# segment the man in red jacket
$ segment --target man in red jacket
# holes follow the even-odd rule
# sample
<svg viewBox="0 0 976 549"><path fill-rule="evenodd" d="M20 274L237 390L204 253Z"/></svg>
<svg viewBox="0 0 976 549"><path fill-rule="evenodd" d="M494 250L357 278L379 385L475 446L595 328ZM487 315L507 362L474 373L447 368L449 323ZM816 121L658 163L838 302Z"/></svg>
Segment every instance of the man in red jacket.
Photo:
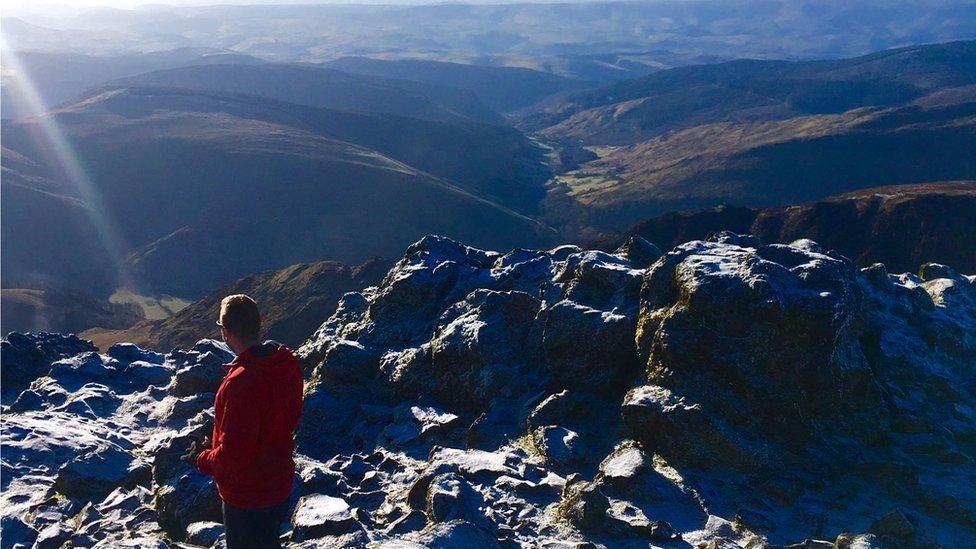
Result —
<svg viewBox="0 0 976 549"><path fill-rule="evenodd" d="M301 414L303 397L303 375L297 359L287 347L271 340L259 344L260 318L256 302L246 295L230 295L222 300L218 324L224 340L237 356L230 364L225 365L228 371L216 394L214 423L211 447L200 452L195 459L196 466L203 474L214 477L223 505L227 549L280 547L280 526L285 519L294 476L294 435Z"/></svg>

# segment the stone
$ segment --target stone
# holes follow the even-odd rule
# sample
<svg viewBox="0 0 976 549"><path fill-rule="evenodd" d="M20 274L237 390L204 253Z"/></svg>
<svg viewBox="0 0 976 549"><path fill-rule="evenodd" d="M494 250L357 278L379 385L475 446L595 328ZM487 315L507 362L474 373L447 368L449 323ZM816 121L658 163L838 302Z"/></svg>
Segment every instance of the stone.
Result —
<svg viewBox="0 0 976 549"><path fill-rule="evenodd" d="M131 488L139 484L148 484L150 475L148 464L133 457L130 453L113 446L107 447L87 453L73 459L60 468L53 486L54 490L67 496L87 500L100 500L118 487Z"/></svg>
<svg viewBox="0 0 976 549"><path fill-rule="evenodd" d="M480 493L473 489L469 483L459 475L455 473L446 473L437 475L431 480L427 490L426 513L433 522L447 522L457 519L463 519L473 523L486 523L482 526L487 526L483 510L486 504Z"/></svg>
<svg viewBox="0 0 976 549"><path fill-rule="evenodd" d="M601 483L609 487L623 491L627 491L634 488L638 475L651 467L650 461L635 441L628 440L617 445L611 453L601 462L599 469L601 476Z"/></svg>
<svg viewBox="0 0 976 549"><path fill-rule="evenodd" d="M218 522L222 520L221 501L212 478L205 477L194 469L188 469L185 473L169 479L167 483L157 488L154 494L154 507L158 516L158 523L168 535L176 539L184 539L188 525L198 522Z"/></svg>
<svg viewBox="0 0 976 549"><path fill-rule="evenodd" d="M199 356L198 362L183 367L176 372L170 387L171 393L177 396L190 396L202 393L215 393L224 377L226 371L221 365L222 363L216 354L208 353Z"/></svg>
<svg viewBox="0 0 976 549"><path fill-rule="evenodd" d="M876 536L872 534L861 534L841 533L834 542L834 549L884 549L884 546Z"/></svg>
<svg viewBox="0 0 976 549"><path fill-rule="evenodd" d="M216 522L195 522L188 525L186 531L186 541L191 544L206 547L210 547L217 543L218 539L224 534L224 528L223 524Z"/></svg>
<svg viewBox="0 0 976 549"><path fill-rule="evenodd" d="M642 237L638 235L634 235L626 242L619 247L614 253L623 257L639 268L646 268L663 255L662 251L658 247Z"/></svg>
<svg viewBox="0 0 976 549"><path fill-rule="evenodd" d="M3 405L11 402L37 378L47 374L55 361L88 352L97 351L91 341L81 339L74 335L55 334L44 332L37 334L24 334L16 332L11 332L0 341L0 359L2 363L0 370L0 388Z"/></svg>
<svg viewBox="0 0 976 549"><path fill-rule="evenodd" d="M597 484L590 482L579 481L571 483L567 482L558 511L559 515L581 529L591 531L603 528L605 521L606 514L610 507L609 499L602 492Z"/></svg>
<svg viewBox="0 0 976 549"><path fill-rule="evenodd" d="M537 428L532 434L535 445L540 449L552 465L558 467L566 467L581 461L584 456L584 448L577 433L563 427L551 425Z"/></svg>
<svg viewBox="0 0 976 549"><path fill-rule="evenodd" d="M118 361L121 366L125 367L133 362L140 361L161 366L164 360L164 355L153 351L143 349L131 343L117 343L108 348L106 355Z"/></svg>
<svg viewBox="0 0 976 549"><path fill-rule="evenodd" d="M327 536L341 535L352 532L360 527L355 519L348 503L343 499L321 494L312 494L302 497L298 502L292 516L293 538L297 542Z"/></svg>

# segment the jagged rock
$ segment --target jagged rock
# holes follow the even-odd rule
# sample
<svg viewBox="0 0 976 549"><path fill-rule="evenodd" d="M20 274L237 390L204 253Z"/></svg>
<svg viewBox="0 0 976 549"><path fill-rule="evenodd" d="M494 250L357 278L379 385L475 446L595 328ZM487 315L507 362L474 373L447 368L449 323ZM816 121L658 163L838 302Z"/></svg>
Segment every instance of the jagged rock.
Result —
<svg viewBox="0 0 976 549"><path fill-rule="evenodd" d="M71 357L82 353L97 351L91 341L81 339L74 335L53 334L45 332L38 334L24 334L12 332L0 341L0 355L2 362L0 369L0 386L2 386L2 397L4 405L12 400L37 378L48 373L52 363L58 360Z"/></svg>
<svg viewBox="0 0 976 549"><path fill-rule="evenodd" d="M207 547L213 546L224 533L224 527L221 523L215 522L196 522L188 525L186 531L186 542L192 544Z"/></svg>
<svg viewBox="0 0 976 549"><path fill-rule="evenodd" d="M447 522L457 519L463 519L473 523L481 523L486 522L484 515L485 502L480 493L473 489L467 481L455 473L446 473L437 475L430 481L427 491L426 513L433 522Z"/></svg>
<svg viewBox="0 0 976 549"><path fill-rule="evenodd" d="M341 535L355 531L359 526L348 504L344 499L318 494L301 497L292 516L293 536L294 541L301 541L328 536Z"/></svg>
<svg viewBox="0 0 976 549"><path fill-rule="evenodd" d="M626 316L583 306L565 299L546 310L543 344L546 366L551 373L556 387L584 391L603 391L612 390L636 373L636 358L633 340L633 321Z"/></svg>
<svg viewBox="0 0 976 549"><path fill-rule="evenodd" d="M3 515L0 519L0 532L2 532L4 548L10 547L13 548L20 544L25 547L31 547L38 536L38 532L19 518L11 515Z"/></svg>
<svg viewBox="0 0 976 549"><path fill-rule="evenodd" d="M584 449L577 433L563 427L550 425L538 428L532 434L535 444L553 465L563 467L571 465L581 460L584 454Z"/></svg>
<svg viewBox="0 0 976 549"><path fill-rule="evenodd" d="M605 485L621 491L627 491L635 488L638 475L651 466L650 461L644 453L634 441L625 441L617 446L600 464L599 469L601 475L600 482Z"/></svg>
<svg viewBox="0 0 976 549"><path fill-rule="evenodd" d="M470 549L496 549L501 546L491 534L471 523L463 520L456 520L449 522L436 524L415 538L420 545L429 549L446 549L462 547ZM384 549L393 549L404 546L395 544L403 542L395 541L379 545ZM412 548L417 545L407 545Z"/></svg>
<svg viewBox="0 0 976 549"><path fill-rule="evenodd" d="M216 522L222 520L220 499L212 479L205 477L194 469L188 469L185 473L169 480L167 484L160 486L154 493L154 504L160 526L165 530L168 535L176 539L184 539L187 527L195 522Z"/></svg>
<svg viewBox="0 0 976 549"><path fill-rule="evenodd" d="M134 362L139 361L159 365L163 363L164 359L164 355L153 351L143 349L131 343L116 343L109 348L106 353L108 356L118 361L120 365L126 366Z"/></svg>
<svg viewBox="0 0 976 549"><path fill-rule="evenodd" d="M833 545L834 549L885 549L885 546L872 534L853 534L845 533L839 535Z"/></svg>
<svg viewBox="0 0 976 549"><path fill-rule="evenodd" d="M657 246L640 236L635 235L617 249L614 254L624 257L634 265L645 269L664 254Z"/></svg>
<svg viewBox="0 0 976 549"><path fill-rule="evenodd" d="M589 482L578 481L573 483L567 483L558 511L559 515L583 530L598 530L604 526L606 514L610 507L609 499L602 492L597 484Z"/></svg>
<svg viewBox="0 0 976 549"><path fill-rule="evenodd" d="M147 462L133 458L131 454L116 447L109 446L72 459L60 468L52 489L64 495L85 500L100 499L112 492L116 487L131 488L137 485L149 483L150 469Z"/></svg>
<svg viewBox="0 0 976 549"><path fill-rule="evenodd" d="M90 382L104 382L110 385L118 373L118 362L113 359L106 360L96 352L87 352L72 357L59 360L52 364L49 376L54 379L67 390L73 392Z"/></svg>
<svg viewBox="0 0 976 549"><path fill-rule="evenodd" d="M434 236L412 247L379 286L351 294L300 350L309 379L300 429L294 498L337 497L347 505L350 531L294 542L297 546L490 546L573 547L671 545L724 548L790 543L821 530L871 532L880 543L900 547L968 547L976 543L976 478L971 441L975 440L976 278L933 265L919 275L889 273L882 265L858 270L851 262L809 241L766 247L752 237L722 233L710 241L683 243L647 266L628 250L612 255L569 247L494 254ZM180 459L192 440L201 440L211 431L213 390L224 374L205 371L233 358L218 342L203 341L193 348L142 361L134 348L69 356L53 377L41 376L3 414L2 506L36 532L47 531L56 542L66 524L71 545L117 547L181 542L192 523L219 520L219 499L212 483ZM153 493L143 486L113 489L101 502L45 496L63 464L107 445L153 457ZM804 547L825 547L813 539Z"/></svg>
<svg viewBox="0 0 976 549"><path fill-rule="evenodd" d="M223 362L217 354L208 352L198 356L195 362L183 367L177 371L169 390L176 396L190 396L202 393L215 393L219 386L226 372L222 366Z"/></svg>

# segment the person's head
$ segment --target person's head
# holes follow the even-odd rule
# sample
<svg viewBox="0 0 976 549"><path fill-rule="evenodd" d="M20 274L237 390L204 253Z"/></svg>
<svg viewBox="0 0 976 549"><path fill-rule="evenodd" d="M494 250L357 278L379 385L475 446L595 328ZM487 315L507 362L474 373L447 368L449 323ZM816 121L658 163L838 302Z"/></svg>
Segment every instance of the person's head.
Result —
<svg viewBox="0 0 976 549"><path fill-rule="evenodd" d="M260 334L261 320L256 302L249 296L242 294L236 294L225 297L222 301L219 316L217 323L220 328L222 338L236 354L240 354L253 344L257 342Z"/></svg>

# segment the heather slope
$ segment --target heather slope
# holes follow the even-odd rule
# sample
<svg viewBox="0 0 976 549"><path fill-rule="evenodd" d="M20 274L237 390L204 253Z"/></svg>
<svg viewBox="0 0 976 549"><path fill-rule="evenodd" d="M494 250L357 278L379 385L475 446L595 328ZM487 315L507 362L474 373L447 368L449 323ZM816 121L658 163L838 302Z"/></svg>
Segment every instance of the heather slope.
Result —
<svg viewBox="0 0 976 549"><path fill-rule="evenodd" d="M58 238L30 238L50 232L49 216L35 215L26 202L5 199L26 188L42 209L53 209L51 199L78 205L81 230L69 236L76 259L72 269L102 273L106 264L97 226L111 225L116 230L126 275L145 286L140 293L194 297L243 275L326 258L355 262L390 253L431 230L507 245L532 244L545 232L536 222L486 197L471 178L468 187L427 171L450 173L453 165L437 160L423 161L423 153L399 154L405 161L350 140L355 129L343 128L341 117L273 101L179 91L120 88L92 95L81 102L51 114L49 119L62 130L75 158L82 163L89 188L84 193L52 162L51 149L30 137L41 127L38 119L5 124L3 145L16 154L4 154L4 248L5 276L28 279L59 276ZM526 160L511 150L499 147L502 167ZM470 140L454 140L462 147L479 139L478 125L459 132ZM392 118L386 128L392 133L413 120ZM393 154L405 141L372 144ZM414 141L416 149L435 150L438 143ZM19 223L8 225L8 211L17 213ZM113 286L103 278L95 281L103 287ZM8 261L30 255L30 262ZM87 203L96 194L101 205ZM432 136L452 135L450 129Z"/></svg>

